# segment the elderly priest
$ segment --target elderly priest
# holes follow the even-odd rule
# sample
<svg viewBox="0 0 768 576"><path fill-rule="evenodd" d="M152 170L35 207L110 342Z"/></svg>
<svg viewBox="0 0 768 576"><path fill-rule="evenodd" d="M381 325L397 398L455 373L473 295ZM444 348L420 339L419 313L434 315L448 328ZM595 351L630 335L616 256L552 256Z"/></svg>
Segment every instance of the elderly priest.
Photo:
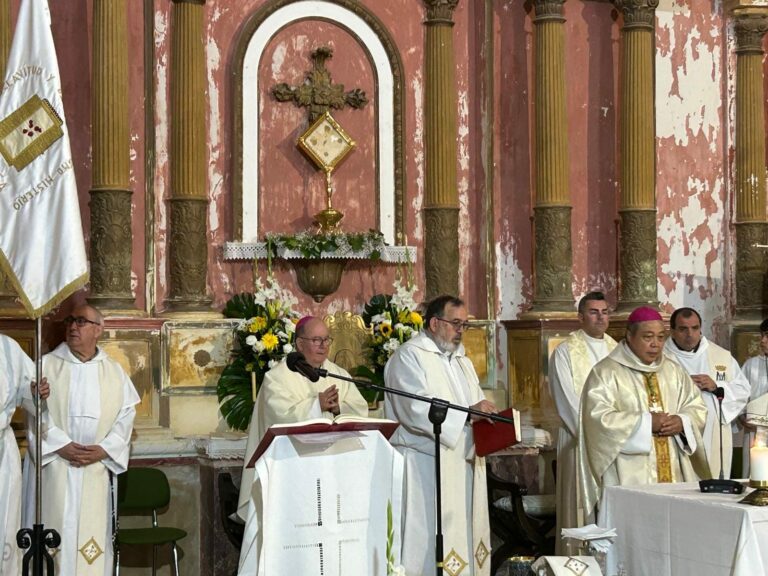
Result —
<svg viewBox="0 0 768 576"><path fill-rule="evenodd" d="M582 394L578 463L585 514L593 512L601 497L603 486L649 484L667 482L697 481L697 474L709 478L708 468L701 443L701 432L706 421L707 411L698 390L685 370L663 354L665 328L660 313L649 307L640 307L632 312L628 319L626 338L604 359L595 365L586 382Z"/></svg>
<svg viewBox="0 0 768 576"><path fill-rule="evenodd" d="M301 374L289 370L285 358L266 374L255 403L250 426L239 497L238 514L243 520L247 519L248 506L251 500L251 486L254 476L253 468L247 468L250 460L267 430L274 424L294 423L317 418L332 418L340 413L368 417L368 404L353 384L330 377L321 378L315 383ZM327 369L330 373L350 377L349 373L328 359L332 339L327 327L321 318L306 316L297 323L295 337L297 351L302 353L311 367Z"/></svg>

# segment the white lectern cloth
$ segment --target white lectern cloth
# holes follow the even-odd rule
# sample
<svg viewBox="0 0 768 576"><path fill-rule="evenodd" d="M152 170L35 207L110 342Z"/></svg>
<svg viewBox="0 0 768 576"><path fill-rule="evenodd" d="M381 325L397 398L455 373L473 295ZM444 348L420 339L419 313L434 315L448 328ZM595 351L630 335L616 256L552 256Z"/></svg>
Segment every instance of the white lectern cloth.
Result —
<svg viewBox="0 0 768 576"><path fill-rule="evenodd" d="M257 462L240 559L238 576L277 576L287 574L323 574L327 576L387 576L387 504L391 501L394 531L393 551L395 565L399 564L400 556L399 534L403 469L402 457L378 431L278 436Z"/></svg>

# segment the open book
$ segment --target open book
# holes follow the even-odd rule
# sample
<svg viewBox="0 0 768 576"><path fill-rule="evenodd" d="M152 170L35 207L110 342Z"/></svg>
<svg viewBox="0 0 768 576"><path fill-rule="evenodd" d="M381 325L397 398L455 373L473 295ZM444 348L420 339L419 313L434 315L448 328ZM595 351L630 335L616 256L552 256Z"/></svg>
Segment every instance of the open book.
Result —
<svg viewBox="0 0 768 576"><path fill-rule="evenodd" d="M389 439L397 428L400 423L387 419L370 418L347 414L341 414L332 419L322 418L312 419L294 423L278 424L271 426L266 432L247 466L252 467L259 458L266 450L276 436L334 432L365 431L378 430L385 438Z"/></svg>

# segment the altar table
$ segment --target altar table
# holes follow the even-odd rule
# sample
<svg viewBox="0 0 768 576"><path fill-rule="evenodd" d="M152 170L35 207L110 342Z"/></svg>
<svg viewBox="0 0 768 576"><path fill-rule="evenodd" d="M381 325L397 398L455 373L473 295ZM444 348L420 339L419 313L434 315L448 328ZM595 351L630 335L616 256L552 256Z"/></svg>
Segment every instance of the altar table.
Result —
<svg viewBox="0 0 768 576"><path fill-rule="evenodd" d="M618 565L623 563L627 576L768 576L768 508L739 504L739 500L750 490L741 495L704 494L699 491L698 483L679 483L606 488L598 518L599 526L616 528L618 533L616 541L608 554L606 575L618 574Z"/></svg>

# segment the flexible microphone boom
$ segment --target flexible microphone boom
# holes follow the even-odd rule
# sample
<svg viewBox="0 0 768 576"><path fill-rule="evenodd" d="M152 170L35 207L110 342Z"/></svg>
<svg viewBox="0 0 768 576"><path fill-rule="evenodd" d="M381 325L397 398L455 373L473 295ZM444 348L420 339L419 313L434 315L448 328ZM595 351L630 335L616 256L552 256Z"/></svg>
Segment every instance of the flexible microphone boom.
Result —
<svg viewBox="0 0 768 576"><path fill-rule="evenodd" d="M320 368L315 368L311 366L302 353L298 351L294 351L289 353L286 358L286 363L289 370L302 374L304 376L312 382L317 382L320 377L325 377L327 374L327 370Z"/></svg>
<svg viewBox="0 0 768 576"><path fill-rule="evenodd" d="M723 458L722 421L722 402L724 398L724 387L717 387L713 390L709 392L717 399L717 403L719 407L718 422L720 445L720 470L718 479L702 480L699 483L701 492L719 493L740 494L744 491L744 486L740 483L734 480L724 479Z"/></svg>

